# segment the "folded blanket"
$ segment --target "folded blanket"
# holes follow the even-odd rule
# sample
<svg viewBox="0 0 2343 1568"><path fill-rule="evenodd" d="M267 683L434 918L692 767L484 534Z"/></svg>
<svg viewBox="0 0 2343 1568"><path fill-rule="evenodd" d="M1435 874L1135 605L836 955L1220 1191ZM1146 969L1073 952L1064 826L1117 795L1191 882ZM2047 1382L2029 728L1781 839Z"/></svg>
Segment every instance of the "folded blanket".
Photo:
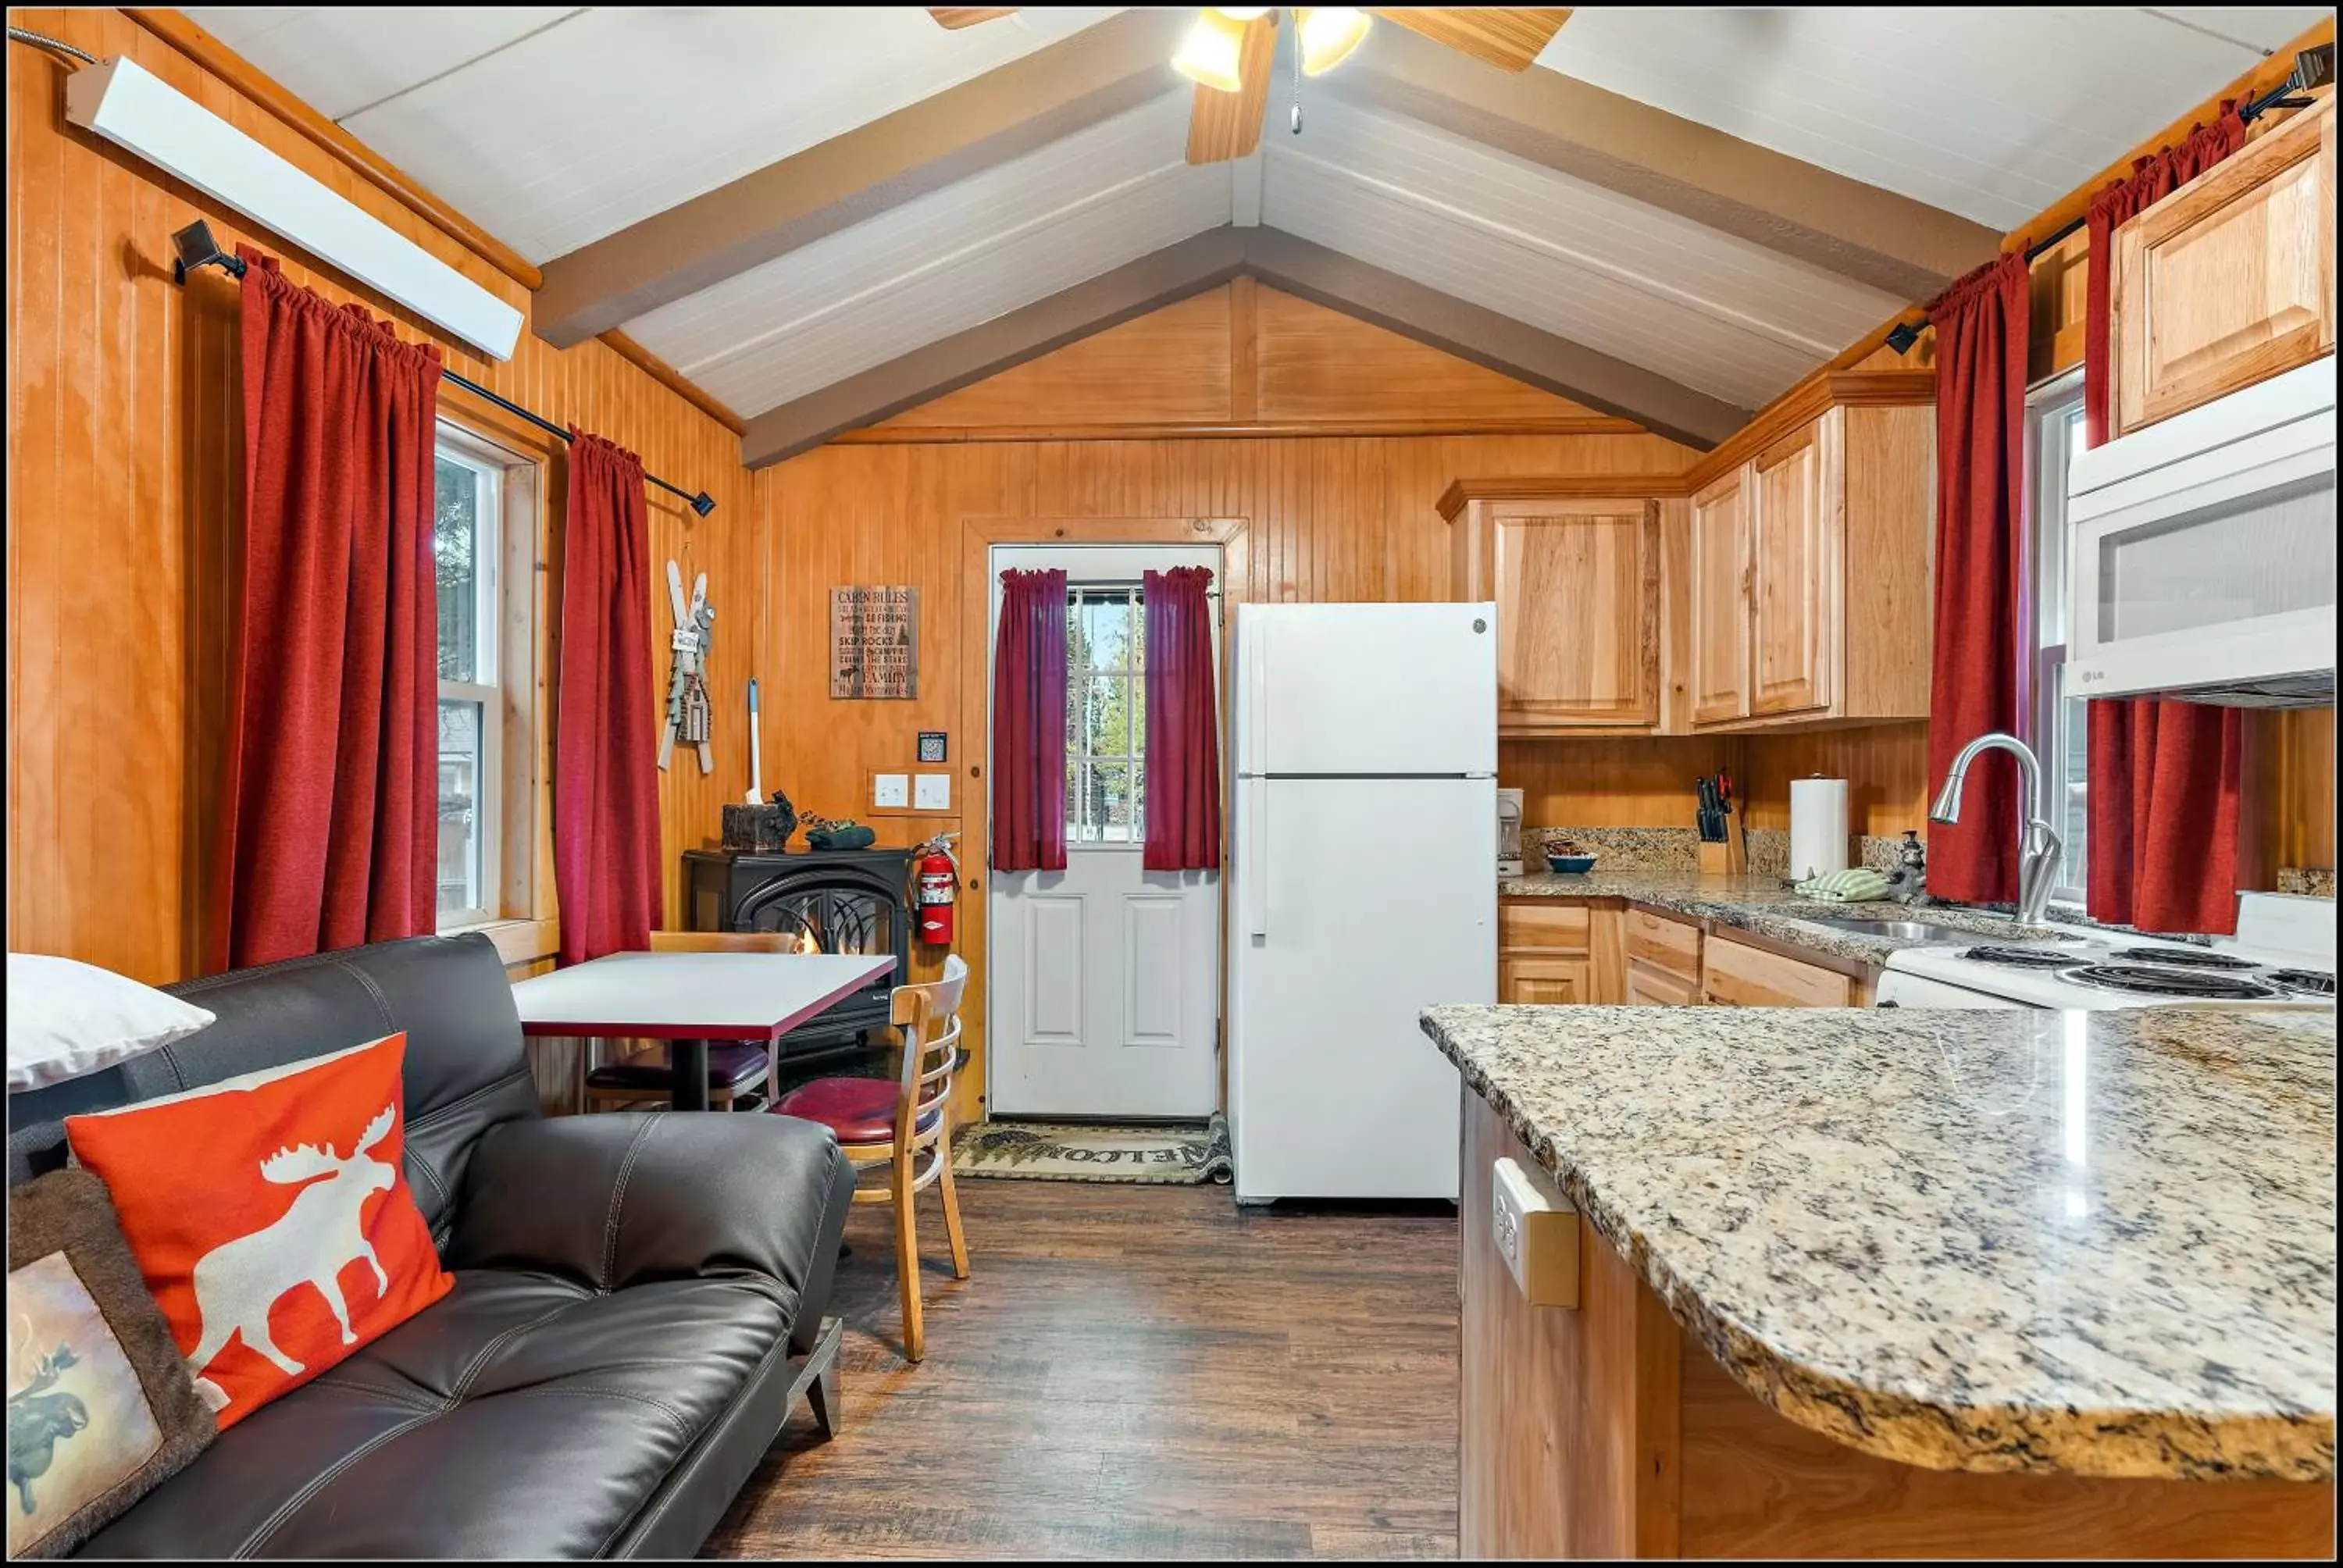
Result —
<svg viewBox="0 0 2343 1568"><path fill-rule="evenodd" d="M1794 890L1801 896L1825 901L1868 901L1885 898L1891 885L1882 874L1869 868L1858 867L1825 874L1797 884Z"/></svg>

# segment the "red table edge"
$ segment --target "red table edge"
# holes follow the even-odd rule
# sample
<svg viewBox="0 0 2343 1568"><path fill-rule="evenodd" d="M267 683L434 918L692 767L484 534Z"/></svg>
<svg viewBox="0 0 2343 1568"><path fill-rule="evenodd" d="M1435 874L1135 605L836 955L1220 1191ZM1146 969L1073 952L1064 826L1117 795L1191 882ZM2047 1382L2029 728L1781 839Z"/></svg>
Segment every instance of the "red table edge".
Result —
<svg viewBox="0 0 2343 1568"><path fill-rule="evenodd" d="M842 955L869 958L882 964L876 971L836 989L771 1025L749 1029L701 1025L677 1025L599 1021L521 1020L524 1037L567 1036L590 1038L618 1037L653 1040L709 1040L771 1041L814 1018L877 979L892 972L896 965L892 955Z"/></svg>

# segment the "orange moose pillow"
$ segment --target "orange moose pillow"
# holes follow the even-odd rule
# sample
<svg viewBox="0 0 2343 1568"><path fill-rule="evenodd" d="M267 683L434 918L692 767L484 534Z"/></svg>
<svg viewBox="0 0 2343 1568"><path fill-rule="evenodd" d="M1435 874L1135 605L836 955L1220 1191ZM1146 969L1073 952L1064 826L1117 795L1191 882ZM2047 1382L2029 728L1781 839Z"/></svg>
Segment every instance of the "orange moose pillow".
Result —
<svg viewBox="0 0 2343 1568"><path fill-rule="evenodd" d="M407 1038L401 1033L362 1046L107 1112L65 1119L65 1129L75 1158L107 1185L131 1249L222 1429L330 1367L442 1296L452 1287L404 1178L402 1064Z"/></svg>

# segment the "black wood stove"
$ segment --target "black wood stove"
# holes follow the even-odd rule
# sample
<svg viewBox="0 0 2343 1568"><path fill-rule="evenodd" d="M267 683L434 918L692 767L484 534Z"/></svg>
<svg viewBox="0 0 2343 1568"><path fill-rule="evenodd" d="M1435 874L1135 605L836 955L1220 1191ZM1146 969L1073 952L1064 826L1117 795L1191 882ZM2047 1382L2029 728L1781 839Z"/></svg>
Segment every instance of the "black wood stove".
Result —
<svg viewBox="0 0 2343 1568"><path fill-rule="evenodd" d="M806 952L892 956L894 970L783 1038L780 1050L784 1068L887 1047L890 990L908 978L911 926L908 896L910 851L900 848L784 853L719 849L686 850L684 869L689 928L698 931L774 931L795 939Z"/></svg>

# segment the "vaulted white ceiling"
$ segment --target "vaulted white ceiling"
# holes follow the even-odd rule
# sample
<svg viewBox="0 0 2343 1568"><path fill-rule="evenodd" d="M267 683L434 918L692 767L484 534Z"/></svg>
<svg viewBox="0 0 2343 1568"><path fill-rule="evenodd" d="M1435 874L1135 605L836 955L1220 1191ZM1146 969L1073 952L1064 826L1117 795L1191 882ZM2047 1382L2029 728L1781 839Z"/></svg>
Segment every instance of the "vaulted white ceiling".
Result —
<svg viewBox="0 0 2343 1568"><path fill-rule="evenodd" d="M1288 135L1282 70L1261 152L1241 164L1190 167L1183 157L1190 89L1166 67L1161 97L829 233L625 323L630 335L746 416L770 410L1230 222L1271 226L1745 408L1761 405L1908 301L1773 248L1369 103L1309 91L1303 134ZM1115 14L1111 8L1041 9L951 32L909 7L197 8L189 15L525 256L546 262L997 67ZM2315 8L2148 10L1842 7L1743 10L1576 9L1540 65L1822 168L2002 230L2022 223L2324 15Z"/></svg>

